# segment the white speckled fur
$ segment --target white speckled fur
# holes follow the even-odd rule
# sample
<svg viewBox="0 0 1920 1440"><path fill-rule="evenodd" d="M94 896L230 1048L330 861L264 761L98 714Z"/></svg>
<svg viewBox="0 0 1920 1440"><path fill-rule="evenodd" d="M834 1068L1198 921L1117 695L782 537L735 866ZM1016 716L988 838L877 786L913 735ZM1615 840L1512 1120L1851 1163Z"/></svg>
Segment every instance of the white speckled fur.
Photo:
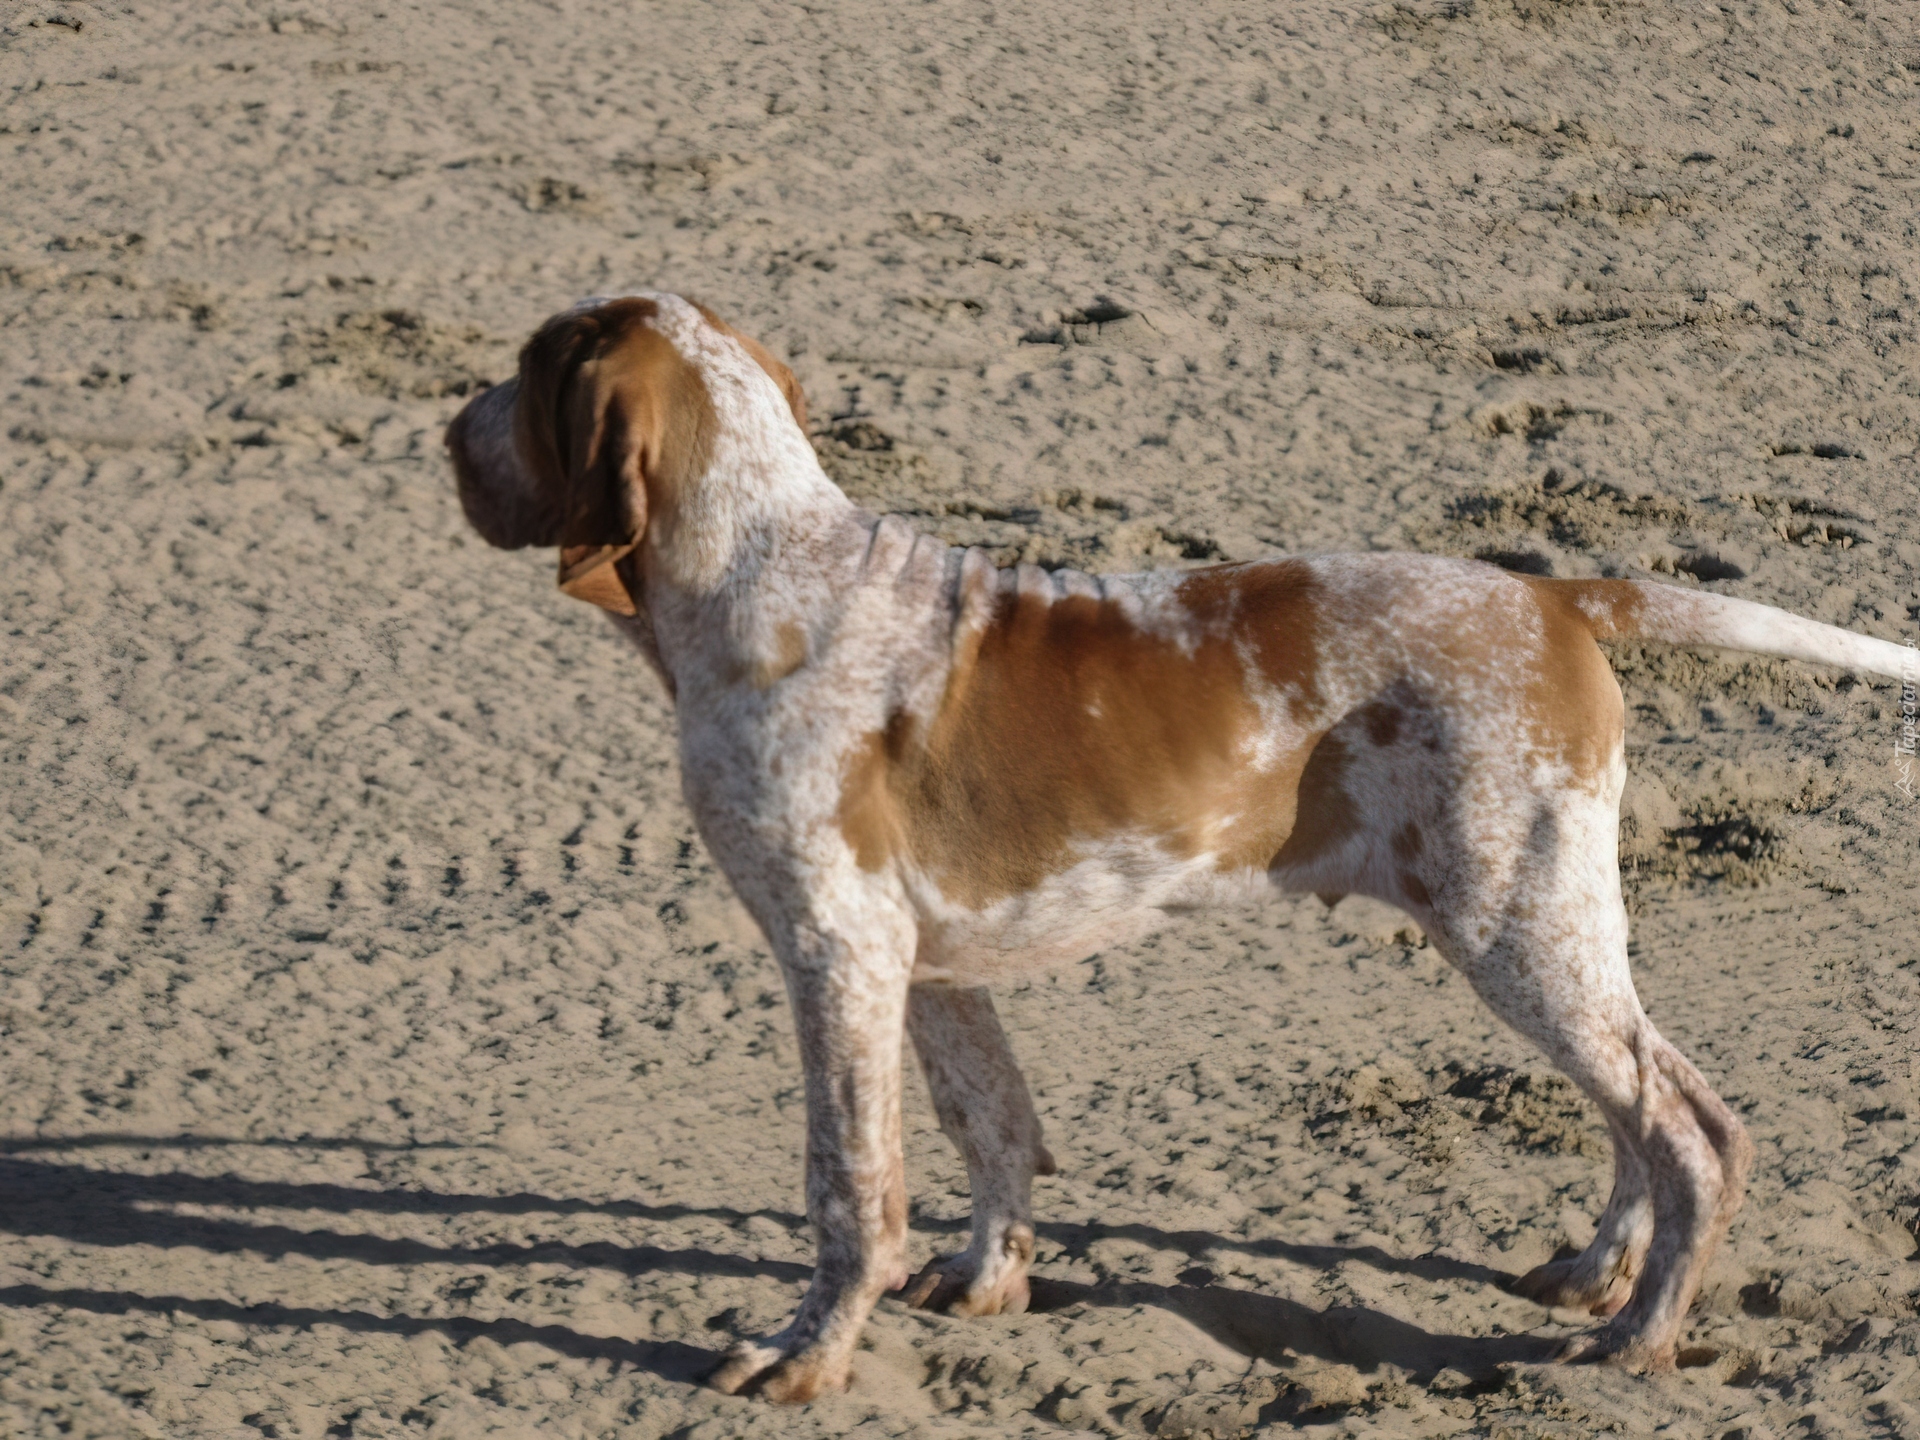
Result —
<svg viewBox="0 0 1920 1440"><path fill-rule="evenodd" d="M913 1033L942 1124L966 1157L976 1202L972 1246L925 1271L908 1298L970 1314L1024 1307L1031 1250L1030 1179L1051 1166L1029 1098L981 984L1139 936L1196 906L1232 902L1259 886L1374 895L1409 910L1495 1011L1535 1042L1601 1106L1616 1145L1615 1193L1589 1250L1525 1277L1528 1294L1616 1316L1571 1351L1669 1365L1686 1306L1742 1192L1751 1154L1736 1119L1644 1016L1631 983L1616 858L1616 811L1625 768L1617 744L1597 775L1582 776L1513 742L1546 638L1519 581L1485 565L1416 556L1331 556L1308 561L1332 638L1317 661L1323 719L1358 758L1341 783L1363 825L1301 867L1223 872L1213 853L1179 854L1154 833L1089 838L1068 865L1027 891L969 909L906 858L863 870L840 825L843 780L853 749L899 714L929 718L942 700L958 637L984 621L1007 586L1038 595L1114 598L1140 630L1192 647L1197 633L1171 577L1005 571L854 507L825 477L776 385L740 345L675 296L652 294L662 332L702 376L720 421L710 466L642 543L643 611L622 624L668 677L676 697L686 797L709 847L768 936L785 974L803 1050L808 1102L807 1194L820 1245L814 1284L784 1331L734 1348L713 1383L796 1401L845 1382L859 1330L880 1293L907 1282L899 1108L902 1035ZM1645 637L1834 659L1897 676L1901 649L1721 596L1646 585ZM1255 771L1314 743L1296 706L1243 655L1247 688L1265 723L1244 754ZM1414 697L1423 745L1376 747L1348 711L1394 692ZM794 626L805 636L805 663L764 678ZM1392 852L1405 824L1431 839L1415 862ZM495 443L485 464L514 463Z"/></svg>

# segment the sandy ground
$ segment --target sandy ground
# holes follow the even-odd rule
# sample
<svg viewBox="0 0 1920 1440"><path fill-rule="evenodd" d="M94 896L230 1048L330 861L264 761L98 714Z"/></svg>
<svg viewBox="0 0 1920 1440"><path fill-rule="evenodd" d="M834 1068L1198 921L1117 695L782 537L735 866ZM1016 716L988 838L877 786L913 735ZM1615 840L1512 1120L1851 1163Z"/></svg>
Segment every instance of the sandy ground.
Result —
<svg viewBox="0 0 1920 1440"><path fill-rule="evenodd" d="M1033 981L1001 1001L1062 1168L1038 1186L1041 1246L1032 1314L961 1322L880 1306L850 1394L786 1413L693 1384L730 1336L776 1322L807 1280L798 1069L778 975L685 816L668 705L597 614L554 591L548 555L489 553L462 528L438 430L542 315L590 291L649 284L699 295L791 360L813 397L823 458L854 495L1001 554L1116 569L1290 550L1411 546L1571 574L1659 572L1899 639L1920 621L1920 23L1900 0L1584 4L1571 0L1185 5L440 3L14 0L0 25L0 1435L201 1437L1236 1434L1920 1436L1918 805L1897 787L1898 689L1805 667L1617 650L1633 717L1626 839L1639 978L1651 1012L1745 1115L1760 1151L1751 1197L1693 1315L1685 1369L1659 1380L1514 1362L1521 1339L1576 1326L1502 1292L1507 1277L1590 1234L1609 1172L1594 1114L1387 911L1277 899ZM907 1118L915 1261L959 1238L965 1179L913 1078Z"/></svg>

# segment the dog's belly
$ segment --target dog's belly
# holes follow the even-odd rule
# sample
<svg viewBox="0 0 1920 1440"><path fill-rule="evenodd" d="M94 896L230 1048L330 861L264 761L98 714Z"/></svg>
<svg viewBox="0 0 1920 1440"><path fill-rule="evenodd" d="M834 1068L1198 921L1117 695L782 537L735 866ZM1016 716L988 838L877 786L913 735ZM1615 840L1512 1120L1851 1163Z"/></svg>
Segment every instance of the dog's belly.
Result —
<svg viewBox="0 0 1920 1440"><path fill-rule="evenodd" d="M1104 949L1138 940L1192 911L1217 905L1246 903L1272 885L1264 870L1222 870L1216 856L1174 857L1155 839L1133 839L1105 843L1068 869L1046 878L1030 890L974 910L948 903L930 881L909 886L918 912L919 938L913 978L916 982L995 983L1039 970L1077 963Z"/></svg>

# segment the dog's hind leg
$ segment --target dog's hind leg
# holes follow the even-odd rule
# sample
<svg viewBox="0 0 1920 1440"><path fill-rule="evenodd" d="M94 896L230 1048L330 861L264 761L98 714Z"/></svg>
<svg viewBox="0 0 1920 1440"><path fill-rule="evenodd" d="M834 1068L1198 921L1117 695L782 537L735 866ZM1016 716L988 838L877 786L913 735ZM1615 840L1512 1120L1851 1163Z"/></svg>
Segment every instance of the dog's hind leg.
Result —
<svg viewBox="0 0 1920 1440"><path fill-rule="evenodd" d="M965 1252L931 1261L910 1285L905 1297L910 1305L965 1316L1021 1312L1028 1302L1027 1274L1034 1252L1030 1194L1033 1175L1054 1172L1028 1092L986 989L940 984L918 984L909 991L907 1024L927 1080L939 1123L966 1161L972 1200L972 1237Z"/></svg>
<svg viewBox="0 0 1920 1440"><path fill-rule="evenodd" d="M1684 1317L1708 1262L1741 1202L1752 1152L1740 1123L1689 1062L1655 1030L1634 992L1626 954L1627 924L1619 892L1613 821L1604 799L1566 791L1536 798L1534 810L1499 860L1469 856L1455 873L1473 882L1452 886L1435 874L1433 934L1441 949L1496 1012L1532 1041L1600 1106L1617 1148L1616 1189L1594 1242L1583 1255L1536 1270L1520 1282L1522 1290L1554 1303L1580 1303L1614 1317L1607 1325L1568 1344L1563 1359L1616 1359L1632 1368L1671 1369Z"/></svg>
<svg viewBox="0 0 1920 1440"><path fill-rule="evenodd" d="M1610 1196L1589 1246L1577 1254L1547 1262L1520 1276L1513 1290L1547 1307L1581 1309L1600 1316L1613 1316L1630 1301L1653 1233L1654 1219L1648 1165L1635 1132L1608 1120L1616 1171Z"/></svg>
<svg viewBox="0 0 1920 1440"><path fill-rule="evenodd" d="M1606 1326L1571 1341L1560 1357L1569 1360L1617 1359L1631 1368L1672 1369L1680 1330L1706 1268L1741 1204L1754 1153L1742 1125L1686 1058L1642 1017L1633 1037L1632 1100L1624 1104L1617 1095L1602 1105L1615 1132L1630 1126L1646 1167L1652 1214L1652 1232L1631 1297Z"/></svg>

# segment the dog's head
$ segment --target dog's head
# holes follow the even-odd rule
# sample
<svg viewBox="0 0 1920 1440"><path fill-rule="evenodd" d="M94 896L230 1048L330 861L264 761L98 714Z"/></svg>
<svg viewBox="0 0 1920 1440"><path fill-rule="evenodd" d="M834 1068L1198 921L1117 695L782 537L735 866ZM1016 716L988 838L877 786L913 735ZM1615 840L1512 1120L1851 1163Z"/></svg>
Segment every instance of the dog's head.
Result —
<svg viewBox="0 0 1920 1440"><path fill-rule="evenodd" d="M477 395L455 418L446 432L462 508L487 543L504 549L552 545L561 548L560 584L567 592L628 615L636 605L621 566L709 468L720 421L698 352L709 342L737 344L778 386L804 434L805 400L789 368L706 309L671 296L640 295L590 302L552 318L525 344L515 379Z"/></svg>

